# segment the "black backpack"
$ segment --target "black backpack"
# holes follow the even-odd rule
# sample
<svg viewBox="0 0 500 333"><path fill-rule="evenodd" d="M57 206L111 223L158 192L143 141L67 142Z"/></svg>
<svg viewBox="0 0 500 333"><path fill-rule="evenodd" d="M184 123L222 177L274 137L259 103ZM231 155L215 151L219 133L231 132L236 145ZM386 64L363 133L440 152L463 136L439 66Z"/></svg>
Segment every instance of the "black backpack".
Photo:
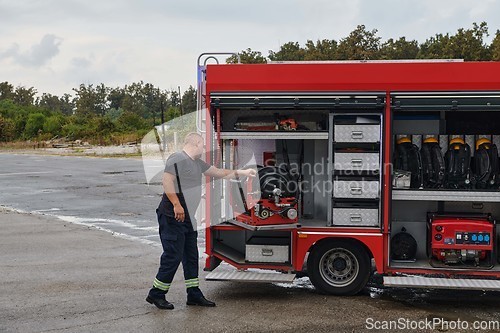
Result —
<svg viewBox="0 0 500 333"><path fill-rule="evenodd" d="M469 145L462 140L456 141L452 140L448 150L445 155L445 163L446 167L445 180L445 187L452 189L458 189L469 188L471 183L470 170L471 153Z"/></svg>
<svg viewBox="0 0 500 333"><path fill-rule="evenodd" d="M394 164L395 166L395 170L402 170L411 172L411 183L410 188L419 188L423 186L422 181L422 162L419 149L417 146L410 142L400 142L396 144L396 151Z"/></svg>
<svg viewBox="0 0 500 333"><path fill-rule="evenodd" d="M496 145L491 143L488 139L483 142L478 144L474 158L474 165L476 188L482 189L493 188L497 186L499 170L499 163L498 150Z"/></svg>
<svg viewBox="0 0 500 333"><path fill-rule="evenodd" d="M437 142L424 142L420 151L422 160L423 176L423 180L424 188L438 188L442 187L444 183L445 173L445 163L441 148Z"/></svg>

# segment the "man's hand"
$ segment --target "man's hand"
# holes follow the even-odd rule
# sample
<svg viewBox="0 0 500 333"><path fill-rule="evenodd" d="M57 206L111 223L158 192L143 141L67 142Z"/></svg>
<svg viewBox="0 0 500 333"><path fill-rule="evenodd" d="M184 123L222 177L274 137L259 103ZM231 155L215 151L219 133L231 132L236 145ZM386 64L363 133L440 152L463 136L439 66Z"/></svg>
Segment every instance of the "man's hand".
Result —
<svg viewBox="0 0 500 333"><path fill-rule="evenodd" d="M185 213L184 209L180 203L176 203L178 204L174 204L174 215L176 220L180 222L184 222L185 218Z"/></svg>
<svg viewBox="0 0 500 333"><path fill-rule="evenodd" d="M238 175L240 176L251 177L255 177L256 175L256 171L253 169L246 169L244 170L237 170Z"/></svg>

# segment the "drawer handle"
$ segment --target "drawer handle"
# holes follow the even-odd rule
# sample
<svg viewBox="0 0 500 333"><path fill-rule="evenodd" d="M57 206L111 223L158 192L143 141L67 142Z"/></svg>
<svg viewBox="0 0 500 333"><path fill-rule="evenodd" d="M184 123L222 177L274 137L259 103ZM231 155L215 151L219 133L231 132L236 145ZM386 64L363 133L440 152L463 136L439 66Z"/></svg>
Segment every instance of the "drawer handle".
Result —
<svg viewBox="0 0 500 333"><path fill-rule="evenodd" d="M362 167L363 165L363 160L361 159L355 159L351 160L351 166L354 167Z"/></svg>
<svg viewBox="0 0 500 333"><path fill-rule="evenodd" d="M273 249L266 249L264 248L261 250L262 256L273 256Z"/></svg>
<svg viewBox="0 0 500 333"><path fill-rule="evenodd" d="M351 136L352 139L363 139L364 135L363 136L363 131L352 131Z"/></svg>
<svg viewBox="0 0 500 333"><path fill-rule="evenodd" d="M362 216L359 214L351 214L350 217L350 221L354 223L358 223L362 222Z"/></svg>
<svg viewBox="0 0 500 333"><path fill-rule="evenodd" d="M363 191L361 187L351 187L350 190L351 194L354 195L360 195L364 192Z"/></svg>

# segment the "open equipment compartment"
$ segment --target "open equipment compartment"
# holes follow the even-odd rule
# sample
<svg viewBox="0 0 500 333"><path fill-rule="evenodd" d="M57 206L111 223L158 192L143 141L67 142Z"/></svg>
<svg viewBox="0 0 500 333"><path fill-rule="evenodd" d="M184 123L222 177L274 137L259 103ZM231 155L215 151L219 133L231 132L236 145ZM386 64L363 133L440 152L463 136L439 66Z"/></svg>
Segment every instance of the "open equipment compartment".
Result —
<svg viewBox="0 0 500 333"><path fill-rule="evenodd" d="M267 188L259 188L258 203L252 207L247 207L245 200L246 194L257 189L253 188L243 193L244 183L239 184L234 180L223 180L219 186L213 189L214 199L211 204L212 221L219 221L214 228L213 251L239 265L291 266L292 256L292 231L301 225L309 224L326 225L328 200L324 193L314 191L311 185L314 181L322 183L328 180L327 176L319 177L309 165L322 164L326 167L328 152L328 102L323 97L306 94L298 94L293 97L282 95L235 93L211 93L211 115L214 126L213 135L219 146L218 156L214 156L215 163L220 162L220 166L229 169L240 169L249 166L256 166L260 177L281 177L283 166L287 167L286 173L287 187L294 186L290 191L283 190L282 196L276 195L278 202L273 203L273 197L263 197ZM295 203L277 213L279 206L291 201ZM295 191L299 183L302 187L302 191ZM259 185L268 184L261 181ZM240 204L235 203L243 198Z"/></svg>
<svg viewBox="0 0 500 333"><path fill-rule="evenodd" d="M235 218L235 213L241 213L241 207L235 206L230 189L232 185L230 180L225 180L212 191L214 199L211 204L211 221L217 236L213 240L213 251L241 265L248 264L248 250L259 245L274 246L292 246L283 243L283 234L290 235L301 228L368 227L380 228L380 188L382 112L385 105L385 93L302 93L286 94L212 93L210 114L214 125L212 133L220 148L219 152L214 154L214 161L219 161L222 167L230 169L244 168L251 160L261 170L273 165L289 165L291 173L299 179L298 183L296 223L271 224L260 218L260 224L249 221L256 213L239 215L247 218ZM259 238L259 244L253 244L248 235L254 232L267 232L266 237ZM373 198L359 198L365 196L373 182Z"/></svg>
<svg viewBox="0 0 500 333"><path fill-rule="evenodd" d="M432 184L424 180L415 182L415 177L407 178L406 187L410 182L412 188L396 188L404 185L393 183L392 194L392 217L390 223L390 268L414 268L457 271L472 270L487 270L500 271L498 256L500 243L500 230L496 226L496 219L500 219L500 183L498 183L498 170L493 168L493 164L498 165L498 152L491 147L500 143L500 129L497 125L500 120L500 95L496 92L452 92L448 93L392 93L393 122L392 145L393 158L401 160L402 148L397 146L406 144L413 151L419 152L425 175L425 160L422 156L424 144L433 144L441 150L444 164L444 176ZM453 167L452 156L457 156L462 146L470 150L470 165L469 176L462 179L450 175L457 175ZM487 157L489 168L495 175L488 174L488 181L483 181L485 174L478 166L477 162L485 157L477 149L489 149ZM413 164L411 174L415 175L417 167ZM443 169L437 168L434 160L432 164L435 171ZM466 161L465 153L461 158ZM396 163L395 168L403 164ZM487 148L480 146L487 143Z"/></svg>

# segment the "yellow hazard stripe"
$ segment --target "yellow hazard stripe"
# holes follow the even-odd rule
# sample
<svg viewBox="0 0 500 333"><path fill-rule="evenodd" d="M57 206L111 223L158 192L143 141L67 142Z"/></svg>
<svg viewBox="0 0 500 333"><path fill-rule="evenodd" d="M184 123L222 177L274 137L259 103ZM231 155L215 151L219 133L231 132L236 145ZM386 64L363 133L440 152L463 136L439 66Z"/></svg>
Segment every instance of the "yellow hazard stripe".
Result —
<svg viewBox="0 0 500 333"><path fill-rule="evenodd" d="M158 289L165 291L169 289L170 288L170 284L164 283L156 279L155 279L153 283L153 286Z"/></svg>
<svg viewBox="0 0 500 333"><path fill-rule="evenodd" d="M187 288L196 287L200 286L199 285L199 280L198 278L194 278L194 279L185 280L185 284Z"/></svg>

